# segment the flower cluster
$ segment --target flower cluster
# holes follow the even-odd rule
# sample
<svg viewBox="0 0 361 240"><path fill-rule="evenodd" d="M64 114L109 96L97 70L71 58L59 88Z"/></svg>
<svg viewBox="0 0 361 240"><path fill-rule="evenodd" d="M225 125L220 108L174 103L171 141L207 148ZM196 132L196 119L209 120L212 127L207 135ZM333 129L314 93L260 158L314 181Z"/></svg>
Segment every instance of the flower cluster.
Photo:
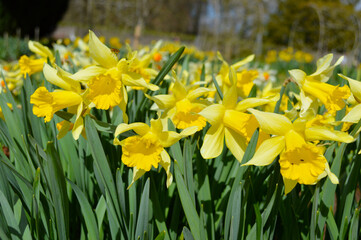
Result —
<svg viewBox="0 0 361 240"><path fill-rule="evenodd" d="M276 70L266 65L253 65L255 55L251 55L230 65L219 52L216 57L203 61L184 59L182 64L175 64L170 74L156 84L153 80L163 74L162 64L166 64L175 47L169 43L165 44L159 43L134 51L126 44L121 44L118 39L110 39L109 43L118 49L109 47L90 30L87 40L78 39L73 46L68 40L55 45L56 53L37 42L29 42L29 47L34 56L20 58L17 69L10 71L17 78L42 72L46 80L53 85L53 90L41 85L31 96L30 101L33 105L33 113L47 122L51 121L56 112L66 109L74 118L57 123L60 139L70 130L75 141L82 135L85 139L84 117L97 109L111 112L117 107L122 111L122 118L114 133L114 147L120 146L122 153L121 161L128 167L133 167L133 182L152 169L161 166L167 174L167 187L172 183L172 161L166 149L182 138L191 136L199 142L200 155L205 159L215 158L228 149L235 159L245 166L251 165L262 166L269 165L277 158L287 195L297 183L311 185L316 183L327 175L333 183L338 184L338 177L331 172L328 162L324 155L326 142L333 141L351 143L355 138L347 133L347 126L360 120L361 83L343 75L332 79L333 84L328 83L335 69L343 61L342 56L332 65L333 54L329 54L319 59L314 73L309 74L299 69L289 70L290 79L283 86L284 91L287 83L292 82L294 88L288 89L285 94L279 89L284 79L279 79ZM293 57L309 63L312 59L311 55L289 49L280 52L278 57L288 62ZM242 162L247 146L258 128L258 136L256 150L252 158L246 163ZM341 121L336 121L336 114L345 108L348 113ZM138 117L144 102L153 103L151 107L140 113L147 116ZM193 48L188 54L194 54L195 59L206 54ZM276 52L269 52L266 58L268 62L277 57ZM134 135L124 138L123 132L133 131ZM176 127L176 131L169 130L170 121ZM344 123L342 130L336 130L336 126ZM118 51L125 45L124 52Z"/></svg>

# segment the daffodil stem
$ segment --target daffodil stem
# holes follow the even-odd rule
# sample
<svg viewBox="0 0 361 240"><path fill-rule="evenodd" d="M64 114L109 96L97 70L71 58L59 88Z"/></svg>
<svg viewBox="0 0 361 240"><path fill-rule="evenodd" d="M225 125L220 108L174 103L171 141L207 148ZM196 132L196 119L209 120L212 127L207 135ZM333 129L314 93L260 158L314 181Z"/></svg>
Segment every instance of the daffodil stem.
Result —
<svg viewBox="0 0 361 240"><path fill-rule="evenodd" d="M217 90L217 92L221 100L223 100L223 95L221 90L213 73L212 78L213 82Z"/></svg>
<svg viewBox="0 0 361 240"><path fill-rule="evenodd" d="M177 52L172 55L160 71L153 81L152 84L156 85L160 85L159 84L169 72L179 59L184 51L185 47L183 45ZM138 118L143 112L146 104L147 98L143 96L143 98L140 103L136 113L135 120L138 120ZM148 89L147 94L152 95Z"/></svg>
<svg viewBox="0 0 361 240"><path fill-rule="evenodd" d="M280 92L280 97L276 104L274 111L274 113L279 113L280 106L282 101L283 93L284 95L285 89L286 87L288 82L286 80L285 84L283 84L281 89Z"/></svg>

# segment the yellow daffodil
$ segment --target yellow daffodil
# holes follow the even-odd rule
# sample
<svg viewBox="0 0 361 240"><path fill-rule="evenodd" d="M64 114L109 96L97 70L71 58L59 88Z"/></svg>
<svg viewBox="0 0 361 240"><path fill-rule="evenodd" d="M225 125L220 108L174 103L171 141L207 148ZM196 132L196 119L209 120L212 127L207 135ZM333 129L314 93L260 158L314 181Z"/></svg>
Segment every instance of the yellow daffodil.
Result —
<svg viewBox="0 0 361 240"><path fill-rule="evenodd" d="M355 99L357 104L353 107L350 111L341 121L345 122L356 123L361 119L361 82L350 78L345 76L341 74L338 75L345 79L349 82L350 88L354 98Z"/></svg>
<svg viewBox="0 0 361 240"><path fill-rule="evenodd" d="M122 146L122 162L129 167L134 167L133 178L132 184L146 172L151 170L152 166L157 169L159 164L164 168L167 174L167 188L172 182L172 175L170 171L170 163L171 165L170 157L165 149L165 148L169 147L184 137L191 135L196 132L197 128L193 127L188 128L179 133L164 130L162 122L160 119L154 120L152 118L150 127L144 123L133 123L129 124L121 123L116 129L115 134L114 145L118 145ZM131 129L138 134L120 141L117 136Z"/></svg>
<svg viewBox="0 0 361 240"><path fill-rule="evenodd" d="M83 95L83 91L81 89L80 83L73 80L67 77L60 77L59 78L58 71L62 71L62 75L66 76L66 72L60 69L56 70L49 65L45 63L43 71L45 77L47 81L63 89L64 90L55 90L54 92L50 92L44 87L40 87L31 95L30 99L30 103L34 104L33 108L33 112L36 116L41 117L45 117L44 121L49 122L53 117L54 113L65 108L68 108L68 112L76 114L76 118L74 124L72 128L72 133L73 137L77 140L82 132L84 128L83 119L84 114L89 111L88 107L89 103L84 103ZM61 133L58 137L62 137Z"/></svg>
<svg viewBox="0 0 361 240"><path fill-rule="evenodd" d="M199 114L207 119L207 120L211 125L204 138L203 144L201 148L201 154L205 159L214 158L220 155L223 150L224 140L228 148L236 158L239 161L241 161L247 144L254 132L259 126L257 120L250 114L245 113L246 109L269 103L278 99L274 98L265 99L257 98L247 98L237 103L237 94L235 86L232 86L224 96L222 104L214 104L209 106L202 110ZM259 137L259 142L261 142L269 136L261 131Z"/></svg>
<svg viewBox="0 0 361 240"><path fill-rule="evenodd" d="M82 101L82 97L78 94L74 92L70 91L60 91L50 92L44 87L39 87L30 98L30 104L34 104L33 111L36 116L41 117L45 117L45 122L49 122L52 119L55 112L65 108L80 104Z"/></svg>
<svg viewBox="0 0 361 240"><path fill-rule="evenodd" d="M353 137L344 132L336 131L324 126L312 125L307 125L307 121L303 119L292 122L285 116L273 113L263 112L253 109L248 109L256 118L259 123L261 129L274 136L269 139L265 140L259 147L252 158L245 165L250 165L263 166L271 164L276 157L281 154L280 159L281 173L284 179L286 194L293 189L297 182L303 184L314 184L319 180L319 176L325 171L328 171L326 175L331 176L331 180L335 183L337 178L327 169L327 162L323 155L323 149L311 143L311 141L325 140L329 140L349 143L355 140Z"/></svg>
<svg viewBox="0 0 361 240"><path fill-rule="evenodd" d="M146 88L152 90L157 90L159 86L147 83L141 75L135 72L131 72L130 63L127 59L123 58L118 61L117 57L114 52L101 42L93 32L89 30L89 51L91 58L99 64L99 65L87 67L68 77L68 78L87 84L89 93L85 97L90 101L94 103L96 108L101 109L108 109L117 105L122 109L123 113L124 121L127 122L127 116L125 113L126 105L128 100L126 86Z"/></svg>
<svg viewBox="0 0 361 240"><path fill-rule="evenodd" d="M187 87L178 80L174 74L173 76L175 80L174 84L170 91L173 94L150 96L146 96L155 102L159 108L164 111L162 118L171 118L177 129L184 129L193 126L197 126L198 131L202 129L206 126L206 119L198 113L207 106L207 102L204 100L199 100L198 98L207 94L212 90L207 88L201 87L194 89Z"/></svg>
<svg viewBox="0 0 361 240"><path fill-rule="evenodd" d="M221 88L223 92L226 92L232 85L229 74L230 73L230 69L232 68L236 71L241 67L252 61L254 59L255 55L251 55L235 63L230 66L223 58L221 54L218 51L218 57L222 62L221 68L217 76L216 77L217 81ZM238 84L241 89L242 85L242 84L247 83L246 89L243 90L245 91L252 88L253 84L254 83L249 83L254 79L253 77L254 73L246 71L244 72L237 73L237 83L238 81L238 76L239 78L239 82ZM248 86L252 85L250 88Z"/></svg>
<svg viewBox="0 0 361 240"><path fill-rule="evenodd" d="M345 101L350 95L350 90L347 85L341 87L339 86L334 86L326 83L329 79L335 67L341 63L344 57L340 57L334 65L330 66L333 56L332 54L328 54L322 58L317 61L317 70L313 74L309 75L302 71L298 69L290 70L289 72L292 77L297 83L301 89L301 93L300 93L302 105L301 110L301 114L307 111L311 104L315 99L319 99L325 106L327 110L333 113L345 107Z"/></svg>
<svg viewBox="0 0 361 240"><path fill-rule="evenodd" d="M26 74L31 75L38 72L42 71L44 65L47 61L49 59L50 61L54 61L55 59L52 53L49 48L37 42L31 41L29 41L28 46L31 51L37 55L41 57L37 59L36 59L32 57L29 58L28 56L24 55L19 59L19 62L20 70L24 77L26 77Z"/></svg>

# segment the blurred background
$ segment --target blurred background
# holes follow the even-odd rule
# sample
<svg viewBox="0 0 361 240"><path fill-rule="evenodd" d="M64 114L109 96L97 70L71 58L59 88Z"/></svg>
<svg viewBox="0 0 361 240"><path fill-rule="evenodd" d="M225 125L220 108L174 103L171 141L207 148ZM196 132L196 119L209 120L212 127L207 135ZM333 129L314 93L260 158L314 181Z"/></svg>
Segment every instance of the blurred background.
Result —
<svg viewBox="0 0 361 240"><path fill-rule="evenodd" d="M277 50L287 48L310 52L317 57L330 52L346 55L348 64L358 64L361 57L361 1L355 0L306 0L302 1L286 0L256 0L252 1L238 0L106 0L0 0L0 18L1 48L9 47L6 43L7 39L16 38L41 40L48 39L52 40L68 38L74 40L76 36L84 37L90 29L107 38L114 37L119 37L121 41L130 41L133 46L147 44L154 40L162 39L182 42L193 45L203 50L221 51L225 58L231 59L237 56L253 53L259 56L272 49Z"/></svg>

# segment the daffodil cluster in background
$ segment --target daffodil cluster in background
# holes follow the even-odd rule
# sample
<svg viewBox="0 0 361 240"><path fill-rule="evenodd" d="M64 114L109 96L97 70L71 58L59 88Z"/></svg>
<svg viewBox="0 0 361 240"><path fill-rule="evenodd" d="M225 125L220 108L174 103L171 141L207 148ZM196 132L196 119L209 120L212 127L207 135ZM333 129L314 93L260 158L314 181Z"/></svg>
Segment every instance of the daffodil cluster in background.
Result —
<svg viewBox="0 0 361 240"><path fill-rule="evenodd" d="M114 226L118 226L123 237L130 237L126 218L125 206L133 204L122 199L125 193L121 188L130 190L139 182L144 185L146 178L162 180L152 183L151 189L163 189L162 194L172 199L176 185L182 207L191 232L195 239L202 239L202 233L211 236L229 236L233 230L229 226L230 217L238 205L234 194L242 195L241 190L263 199L267 194L269 199L282 189L284 196L293 192L293 198L305 198L309 195L306 186L312 189L314 208L318 208L318 198L321 184L334 194L336 185L353 174L361 174L351 167L360 150L358 137L361 114L361 83L345 73L339 75L343 56L335 60L332 53L319 58L311 71L303 69L304 64L312 64L314 55L289 48L279 51L271 50L267 52L262 63L255 55L244 56L233 62L225 60L221 53L203 52L193 47L184 49L179 43L157 41L148 46L132 49L129 42L122 43L118 38L104 39L90 31L85 38L59 40L51 48L30 40L28 46L33 55L22 55L17 62L1 63L2 75L0 97L7 95L1 101L0 122L4 133L0 139L1 146L11 147L11 141L6 139L5 127L13 117L9 116L26 107L26 117L34 121L34 115L43 121L38 129L29 131L29 142L35 147L31 154L47 155L36 144L44 144L42 137L53 131L48 139L55 143L54 149L67 155L65 145L75 154L80 153L83 174L89 175L92 190L98 183L103 203L96 211L107 211L112 233L101 233L110 238L117 236ZM72 182L68 187L68 191L74 190L80 201L96 195L83 196L74 184L80 184L75 172L66 170L77 160L66 158L59 163L66 172L62 174ZM170 238L171 231L166 230L164 216L157 215L157 231ZM273 64L278 61L299 63L299 69L280 70ZM203 221L208 221L216 227L209 230L203 222L208 232L200 233L200 223L193 220L207 216ZM31 164L31 172L42 175L44 170L40 162ZM275 192L257 192L255 183L264 184ZM250 226L236 234L253 234L257 230ZM15 163L16 151L10 148L10 159L7 164ZM112 173L116 173L118 195L113 195L115 190ZM152 196L152 201L157 212L162 206ZM222 186L212 194L209 184ZM327 215L318 222L321 229L328 219ZM237 181L249 187L237 190ZM203 206L209 211L214 211L212 215L204 215ZM346 162L346 170L341 172L341 162ZM218 194L211 203L202 202ZM39 143L35 143L32 134L38 136ZM86 192L87 183L83 182L82 191ZM108 152L103 152L101 144L106 146ZM94 157L91 166L85 162ZM92 225L85 219L87 230ZM27 87L28 95L20 93ZM195 207L200 208L199 218ZM15 96L13 101L8 100L11 95ZM288 211L280 209L280 215ZM151 195L158 193L152 190Z"/></svg>

